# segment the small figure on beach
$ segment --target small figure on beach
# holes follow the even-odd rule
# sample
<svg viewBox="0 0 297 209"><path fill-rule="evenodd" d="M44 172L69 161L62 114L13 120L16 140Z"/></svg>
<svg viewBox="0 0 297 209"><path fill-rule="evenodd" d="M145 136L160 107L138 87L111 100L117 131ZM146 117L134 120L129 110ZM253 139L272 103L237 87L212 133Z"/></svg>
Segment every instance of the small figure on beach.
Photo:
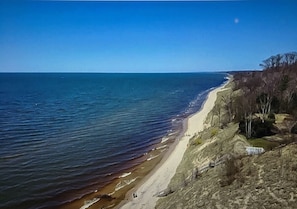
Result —
<svg viewBox="0 0 297 209"><path fill-rule="evenodd" d="M133 198L136 198L137 196L137 194L135 193L133 193Z"/></svg>

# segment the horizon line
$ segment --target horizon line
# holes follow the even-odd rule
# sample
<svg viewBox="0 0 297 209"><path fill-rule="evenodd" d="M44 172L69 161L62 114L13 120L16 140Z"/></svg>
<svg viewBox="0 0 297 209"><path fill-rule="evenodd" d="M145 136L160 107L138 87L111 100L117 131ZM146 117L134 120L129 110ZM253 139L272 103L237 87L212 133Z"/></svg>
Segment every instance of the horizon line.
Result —
<svg viewBox="0 0 297 209"><path fill-rule="evenodd" d="M25 73L23 74L29 73L27 74L31 73L49 74L53 73L76 74L186 74L205 73L222 73L235 72L254 71L260 71L264 69L238 69L236 70L226 70L208 71L194 71L176 72L101 72L83 71L76 72L74 71L45 71L41 72L31 71L22 71L6 72L2 72L0 71L1 74L8 73L6 74L12 73L10 74L17 73Z"/></svg>

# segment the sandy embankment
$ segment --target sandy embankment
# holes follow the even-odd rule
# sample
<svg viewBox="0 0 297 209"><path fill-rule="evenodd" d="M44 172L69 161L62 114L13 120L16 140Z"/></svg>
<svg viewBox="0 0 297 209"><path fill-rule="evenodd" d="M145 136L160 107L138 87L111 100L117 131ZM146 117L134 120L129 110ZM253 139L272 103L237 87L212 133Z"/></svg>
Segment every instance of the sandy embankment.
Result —
<svg viewBox="0 0 297 209"><path fill-rule="evenodd" d="M187 121L187 127L185 131L177 145L164 162L160 164L157 169L153 171L153 172L134 192L138 196L135 198L130 198L130 200L120 207L122 209L152 209L155 207L158 197L155 195L159 192L166 189L171 179L174 175L178 166L182 159L187 147L190 138L196 134L204 129L204 122L208 114L214 106L217 97L217 93L223 89L226 84L223 85L211 91L208 96L205 102L202 106L201 110L189 117Z"/></svg>

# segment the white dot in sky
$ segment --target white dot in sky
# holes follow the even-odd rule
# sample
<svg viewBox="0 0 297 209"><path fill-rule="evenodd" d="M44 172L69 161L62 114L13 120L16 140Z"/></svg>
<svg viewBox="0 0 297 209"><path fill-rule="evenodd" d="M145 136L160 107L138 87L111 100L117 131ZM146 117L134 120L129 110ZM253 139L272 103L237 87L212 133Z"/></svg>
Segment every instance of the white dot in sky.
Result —
<svg viewBox="0 0 297 209"><path fill-rule="evenodd" d="M235 18L234 21L235 24L239 23L239 19L237 18Z"/></svg>

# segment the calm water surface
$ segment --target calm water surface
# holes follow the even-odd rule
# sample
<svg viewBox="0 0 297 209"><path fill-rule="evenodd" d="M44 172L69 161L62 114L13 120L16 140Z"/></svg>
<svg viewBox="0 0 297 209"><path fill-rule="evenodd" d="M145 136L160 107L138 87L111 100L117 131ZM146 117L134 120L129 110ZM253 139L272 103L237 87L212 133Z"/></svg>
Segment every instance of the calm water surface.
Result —
<svg viewBox="0 0 297 209"><path fill-rule="evenodd" d="M150 147L181 125L181 120L199 109L211 87L219 86L225 79L226 74L218 73L159 74L45 74L35 74L1 73L0 79L0 208L25 208L54 208L69 200L68 194L77 193L73 198L78 198L94 189L98 189L110 181L113 174L120 174L131 165L131 161L149 151Z"/></svg>

